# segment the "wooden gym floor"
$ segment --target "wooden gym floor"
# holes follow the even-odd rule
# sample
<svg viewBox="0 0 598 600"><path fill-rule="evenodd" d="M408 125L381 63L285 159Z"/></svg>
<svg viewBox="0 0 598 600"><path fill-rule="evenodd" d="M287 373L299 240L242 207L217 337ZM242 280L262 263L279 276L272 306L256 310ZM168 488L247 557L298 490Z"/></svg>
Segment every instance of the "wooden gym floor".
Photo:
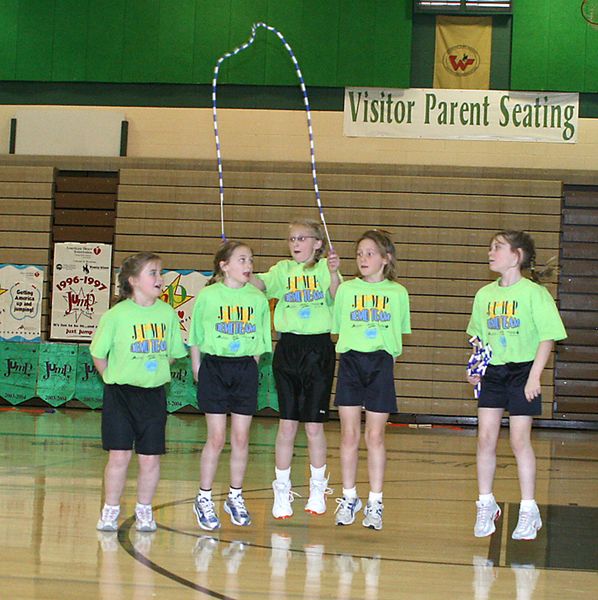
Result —
<svg viewBox="0 0 598 600"><path fill-rule="evenodd" d="M388 458L383 531L363 529L359 520L350 528L333 525L334 500L330 499L326 516L312 517L302 511L308 490L308 465L304 434L299 435L293 471L294 489L303 496L294 502L295 514L291 520L275 521L271 516L271 486L276 419L258 418L253 425L250 462L244 488L253 523L249 528L235 527L224 517L222 530L210 537L198 528L190 506L197 489L199 452L205 436L205 422L200 416L170 415L168 427L169 453L162 460L162 477L154 506L159 529L155 534L137 534L133 523L135 469L131 470L118 533L110 534L94 531L101 500L101 476L106 457L99 442L100 413L80 410L3 409L0 413L0 541L3 552L0 564L0 596L1 600L68 599L136 600L201 598L238 599L452 599L594 599L598 598L598 432L536 431L534 437L538 460L538 493L544 526L535 542L514 542L509 538L517 517L519 495L516 469L505 432L501 433L495 493L504 511L492 538L476 539L472 533L476 495L475 462L475 429L389 427L387 437ZM330 485L339 495L339 425L335 421L328 424ZM228 490L228 453L223 454L214 493L220 501ZM361 452L358 490L363 498L368 493L365 453Z"/></svg>

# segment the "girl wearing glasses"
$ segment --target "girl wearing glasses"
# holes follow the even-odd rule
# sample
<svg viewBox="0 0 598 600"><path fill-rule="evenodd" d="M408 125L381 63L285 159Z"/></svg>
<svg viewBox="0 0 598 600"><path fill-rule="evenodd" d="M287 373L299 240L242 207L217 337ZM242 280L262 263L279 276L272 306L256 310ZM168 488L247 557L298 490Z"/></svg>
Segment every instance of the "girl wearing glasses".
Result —
<svg viewBox="0 0 598 600"><path fill-rule="evenodd" d="M326 496L330 493L326 471L326 457L327 449L323 426L329 415L329 404L335 365L335 349L330 337L333 299L341 281L338 256L331 250L326 260L322 260L326 247L323 228L320 223L310 220L296 220L289 225L288 244L291 258L279 261L268 272L252 278L252 283L265 292L268 298L277 300L274 315L274 327L281 334L273 356L273 370L279 402L280 420L276 442L273 516L277 519L291 518L293 511L291 504L294 497L290 475L296 434L300 423L305 424L310 462L310 494L304 511L318 516L326 511Z"/></svg>

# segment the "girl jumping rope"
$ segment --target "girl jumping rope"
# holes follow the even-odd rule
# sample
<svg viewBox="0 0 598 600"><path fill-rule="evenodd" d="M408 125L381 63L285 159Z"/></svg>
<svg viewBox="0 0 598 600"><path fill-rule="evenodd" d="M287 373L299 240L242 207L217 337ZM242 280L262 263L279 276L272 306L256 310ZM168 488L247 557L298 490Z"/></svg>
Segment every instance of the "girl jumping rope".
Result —
<svg viewBox="0 0 598 600"><path fill-rule="evenodd" d="M102 316L90 347L95 367L105 382L102 418L102 445L109 453L104 475L105 501L96 529L103 531L117 531L121 500L133 447L138 456L139 470L137 485L136 526L138 531L150 532L157 530L151 504L160 477L160 455L165 453L166 398L164 386L171 379L170 362L187 354L181 337L179 320L172 307L158 299L162 293L161 260L158 255L143 251L126 259L123 263L118 276L120 293L120 301Z"/></svg>
<svg viewBox="0 0 598 600"><path fill-rule="evenodd" d="M310 220L297 220L289 225L288 242L291 259L278 262L266 273L257 275L251 282L268 296L278 300L274 313L274 325L280 336L273 358L273 370L279 402L280 418L275 451L275 479L273 483L274 499L272 514L277 519L287 519L294 513L291 504L294 497L291 481L291 464L296 436L300 422L305 424L310 462L310 495L305 507L306 512L317 515L326 512L326 495L330 493L326 471L327 448L323 424L328 419L330 397L335 365L334 346L330 338L332 303L340 281L338 256L331 251L327 260L320 260L325 251L324 229L320 223Z"/></svg>
<svg viewBox="0 0 598 600"><path fill-rule="evenodd" d="M251 249L244 243L236 241L226 241L214 256L214 275L197 297L193 312L189 339L194 377L198 383L197 396L199 409L206 414L207 428L207 439L201 454L200 490L192 506L199 525L204 530L216 530L221 526L212 498L212 487L220 455L226 440L227 414L231 414L230 492L224 503L224 511L229 514L233 525L248 526L252 522L244 502L242 487L247 464L250 425L257 408L258 376L258 360L262 353L271 351L271 340L269 306L264 295L252 285L247 285L253 272L253 257Z"/></svg>
<svg viewBox="0 0 598 600"><path fill-rule="evenodd" d="M365 231L357 242L356 258L360 277L341 284L336 295L332 331L339 334L336 348L340 355L340 360L335 401L341 421L341 447L340 452L344 497L337 499L336 525L351 525L362 505L356 489L356 477L361 427L362 406L365 408L365 441L368 453L368 468L370 491L362 523L364 527L380 530L383 524L383 486L386 458L384 439L389 413L396 412L397 406L394 384L394 361L402 353L402 335L411 333L408 291L395 280L397 275L396 250L387 233L379 230Z"/></svg>
<svg viewBox="0 0 598 600"><path fill-rule="evenodd" d="M509 411L510 441L517 463L521 495L518 523L511 537L517 540L534 540L542 524L539 510L535 500L535 456L531 443L532 417L541 414L541 374L550 356L554 342L566 338L566 333L554 301L548 291L537 283L553 269L539 273L535 268L535 245L530 235L520 231L501 231L492 238L488 254L490 270L500 274L499 280L480 289L476 294L467 333L478 338L484 346L489 345L492 353L489 365L482 378L478 375L468 375L468 381L474 385L481 384L478 406L478 428L477 467L479 495L474 535L480 537L491 535L495 530L495 522L502 513L492 493L496 464L496 451L502 417L505 410ZM522 276L522 269L529 269L533 281Z"/></svg>

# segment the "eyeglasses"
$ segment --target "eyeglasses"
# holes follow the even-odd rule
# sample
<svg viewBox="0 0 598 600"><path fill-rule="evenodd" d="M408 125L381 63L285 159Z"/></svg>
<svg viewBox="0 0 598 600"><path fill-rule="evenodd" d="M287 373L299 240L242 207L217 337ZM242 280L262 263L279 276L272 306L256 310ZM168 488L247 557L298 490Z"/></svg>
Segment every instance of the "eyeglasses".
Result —
<svg viewBox="0 0 598 600"><path fill-rule="evenodd" d="M288 238L288 242L293 243L296 241L302 243L300 242L304 242L307 239L317 239L316 236L305 236L301 235L299 236L291 236Z"/></svg>

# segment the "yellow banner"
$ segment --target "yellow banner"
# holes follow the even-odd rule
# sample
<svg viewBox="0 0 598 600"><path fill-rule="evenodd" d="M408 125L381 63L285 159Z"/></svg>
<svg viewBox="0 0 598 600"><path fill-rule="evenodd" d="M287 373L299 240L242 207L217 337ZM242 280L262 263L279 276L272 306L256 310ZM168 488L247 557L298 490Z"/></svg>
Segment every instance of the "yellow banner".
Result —
<svg viewBox="0 0 598 600"><path fill-rule="evenodd" d="M489 89L490 77L492 26L492 17L471 17L436 16L434 88L455 89Z"/></svg>

